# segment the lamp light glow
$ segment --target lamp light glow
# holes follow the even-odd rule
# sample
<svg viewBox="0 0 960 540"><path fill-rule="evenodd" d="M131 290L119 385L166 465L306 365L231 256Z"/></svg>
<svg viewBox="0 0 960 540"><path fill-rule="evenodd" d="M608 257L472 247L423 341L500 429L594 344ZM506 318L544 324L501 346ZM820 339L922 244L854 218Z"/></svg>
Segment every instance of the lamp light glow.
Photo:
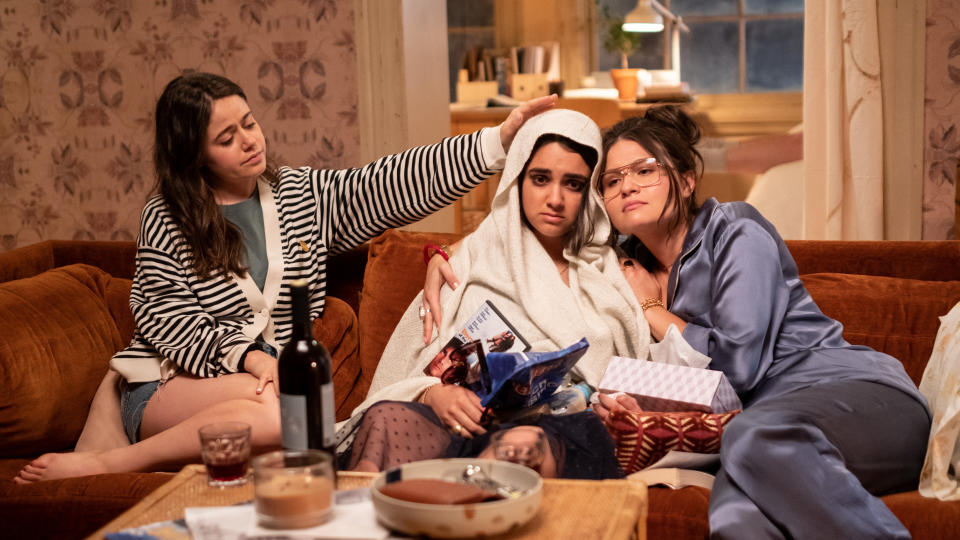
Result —
<svg viewBox="0 0 960 540"><path fill-rule="evenodd" d="M651 0L638 0L636 7L625 16L622 28L625 32L661 32L664 28L663 17L653 7Z"/></svg>
<svg viewBox="0 0 960 540"><path fill-rule="evenodd" d="M650 33L660 32L664 29L664 25L662 23L658 24L654 23L625 23L622 25L622 29L627 32Z"/></svg>
<svg viewBox="0 0 960 540"><path fill-rule="evenodd" d="M680 54L679 31L690 32L689 27L683 22L681 17L668 10L657 0L638 0L635 8L625 16L622 28L624 32L659 32L664 30L664 21L665 17L670 23L671 40L668 48L670 63L670 69L676 72L679 79L680 67Z"/></svg>

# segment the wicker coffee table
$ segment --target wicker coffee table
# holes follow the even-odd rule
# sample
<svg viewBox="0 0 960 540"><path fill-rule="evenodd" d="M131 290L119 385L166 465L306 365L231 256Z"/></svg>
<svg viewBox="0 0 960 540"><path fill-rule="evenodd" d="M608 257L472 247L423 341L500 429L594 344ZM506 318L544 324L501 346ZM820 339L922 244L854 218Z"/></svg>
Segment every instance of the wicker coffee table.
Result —
<svg viewBox="0 0 960 540"><path fill-rule="evenodd" d="M573 538L580 540L585 538L617 540L631 538L646 540L647 489L643 483L627 480L586 481L582 480L545 479L543 483L543 498L539 514L521 528L502 537L514 539ZM152 523L182 518L186 507L211 506L224 506L253 500L253 483L233 488L214 488L207 486L205 468L201 465L188 465L172 479L92 535L92 539L103 539L105 534ZM368 486L376 475L367 473L337 472L338 489L351 489Z"/></svg>

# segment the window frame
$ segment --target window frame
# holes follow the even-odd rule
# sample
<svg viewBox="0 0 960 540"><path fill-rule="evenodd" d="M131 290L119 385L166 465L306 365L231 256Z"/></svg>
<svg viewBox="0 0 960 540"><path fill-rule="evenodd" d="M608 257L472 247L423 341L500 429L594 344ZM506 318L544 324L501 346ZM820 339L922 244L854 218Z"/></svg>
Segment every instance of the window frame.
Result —
<svg viewBox="0 0 960 540"><path fill-rule="evenodd" d="M737 13L733 14L713 15L692 15L682 16L682 22L692 24L707 22L736 22L738 26L738 91L728 93L748 93L746 86L747 71L746 66L746 28L748 22L772 20L803 20L804 16L803 10L798 13L784 13L752 14L746 12L746 0L736 0L737 6ZM663 50L663 66L671 66L670 49L671 31L672 27L670 21L665 21L665 27L661 34ZM672 0L660 0L661 4L672 11ZM595 35L593 41L598 43L599 36ZM596 25L593 25L593 33L597 32ZM791 90L779 90L779 92L791 92ZM597 69L598 65L593 66Z"/></svg>

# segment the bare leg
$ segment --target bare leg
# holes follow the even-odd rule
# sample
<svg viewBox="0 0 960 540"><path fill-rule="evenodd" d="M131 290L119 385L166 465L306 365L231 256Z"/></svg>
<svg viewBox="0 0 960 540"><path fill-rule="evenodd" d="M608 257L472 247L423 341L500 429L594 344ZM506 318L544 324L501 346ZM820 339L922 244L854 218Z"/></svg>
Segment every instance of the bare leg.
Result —
<svg viewBox="0 0 960 540"><path fill-rule="evenodd" d="M75 447L75 451L102 451L126 446L130 444L122 426L118 383L120 379L119 373L109 369L104 378L100 384L91 404L83 429Z"/></svg>
<svg viewBox="0 0 960 540"><path fill-rule="evenodd" d="M162 385L146 406L141 427L141 441L133 445L99 452L78 452L62 454L45 454L24 467L14 480L20 483L111 472L147 471L178 467L185 463L199 461L200 452L197 428L208 423L229 420L248 422L252 427L252 442L255 453L280 446L279 402L272 384L268 385L260 395L256 394L257 379L245 373L209 379L200 379L183 375L174 378Z"/></svg>

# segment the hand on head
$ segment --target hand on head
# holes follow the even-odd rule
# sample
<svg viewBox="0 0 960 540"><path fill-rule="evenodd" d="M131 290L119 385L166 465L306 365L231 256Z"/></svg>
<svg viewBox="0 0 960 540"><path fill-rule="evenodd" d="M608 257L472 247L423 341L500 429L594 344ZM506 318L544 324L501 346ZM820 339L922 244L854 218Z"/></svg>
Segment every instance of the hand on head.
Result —
<svg viewBox="0 0 960 540"><path fill-rule="evenodd" d="M555 106L558 97L555 93L550 95L538 98L532 99L513 109L508 116L500 126L500 135L501 141L504 151L508 151L511 144L517 133L524 123L532 117Z"/></svg>

